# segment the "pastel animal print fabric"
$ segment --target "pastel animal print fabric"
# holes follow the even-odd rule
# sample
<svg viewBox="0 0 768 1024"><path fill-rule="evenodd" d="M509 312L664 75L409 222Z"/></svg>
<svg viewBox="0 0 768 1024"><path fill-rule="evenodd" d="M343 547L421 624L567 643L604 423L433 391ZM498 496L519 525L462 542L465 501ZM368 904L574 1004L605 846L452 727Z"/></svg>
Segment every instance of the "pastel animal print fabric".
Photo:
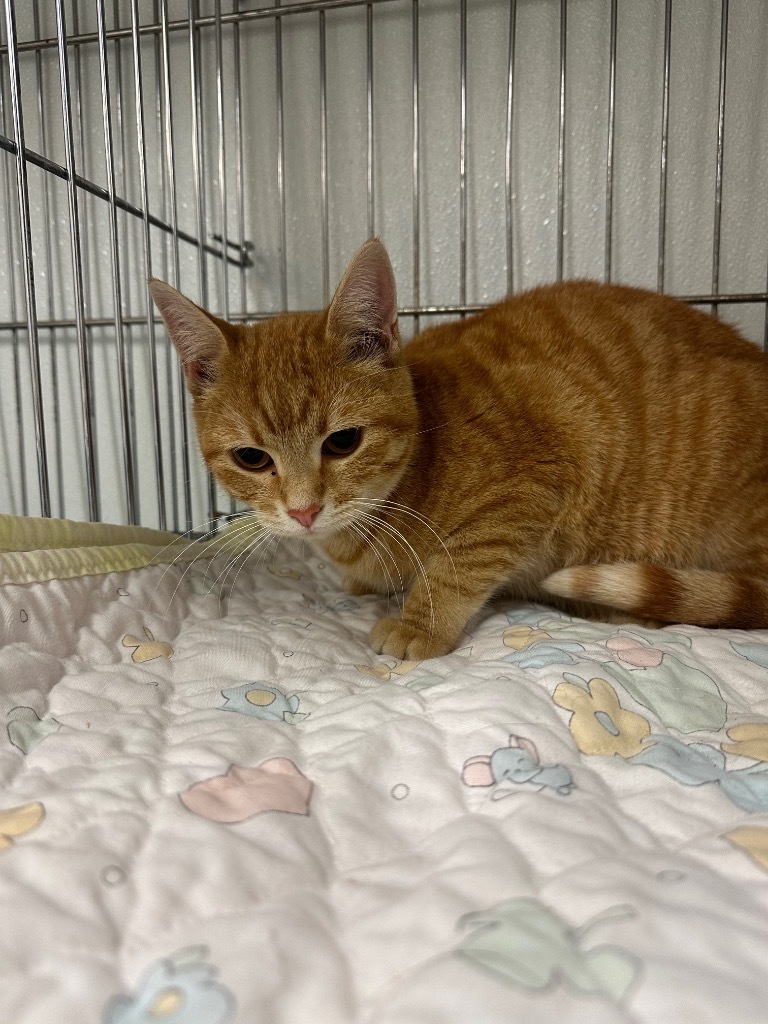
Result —
<svg viewBox="0 0 768 1024"><path fill-rule="evenodd" d="M226 569L229 553L195 547L166 552L157 537L147 542L143 567L113 561L114 536L94 561L93 545L76 540L65 559L43 549L0 556L0 715L0 1020L23 1024L78 1020L112 1024L423 1024L477 1021L589 1024L764 1020L768 980L768 632L608 625L572 618L538 605L500 601L469 625L452 654L424 661L374 655L367 640L371 624L386 611L387 597L348 595L330 564L285 545L276 557L248 561L236 579Z"/></svg>

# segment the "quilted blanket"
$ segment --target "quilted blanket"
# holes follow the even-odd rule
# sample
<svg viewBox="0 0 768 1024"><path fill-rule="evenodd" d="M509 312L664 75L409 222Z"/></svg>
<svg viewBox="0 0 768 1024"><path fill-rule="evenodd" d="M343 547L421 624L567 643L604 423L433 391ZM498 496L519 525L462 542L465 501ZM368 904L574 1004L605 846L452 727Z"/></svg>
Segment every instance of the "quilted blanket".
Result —
<svg viewBox="0 0 768 1024"><path fill-rule="evenodd" d="M13 1024L532 1024L539 1022L760 1022L768 1013L768 634L672 627L657 631L576 621L543 607L499 603L481 614L452 655L416 664L373 655L366 634L388 599L344 594L337 573L314 554L287 547L227 573L227 550L182 544L146 530L8 519L0 524L0 1020Z"/></svg>

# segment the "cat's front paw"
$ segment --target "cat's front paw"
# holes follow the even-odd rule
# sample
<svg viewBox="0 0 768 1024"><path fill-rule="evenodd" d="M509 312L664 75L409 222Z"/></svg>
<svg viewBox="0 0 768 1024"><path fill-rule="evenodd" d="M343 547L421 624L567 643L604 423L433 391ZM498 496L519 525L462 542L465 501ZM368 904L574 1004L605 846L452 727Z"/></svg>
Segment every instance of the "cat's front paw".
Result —
<svg viewBox="0 0 768 1024"><path fill-rule="evenodd" d="M399 620L386 618L378 621L373 627L370 634L371 645L376 653L389 655L402 660L419 661L441 656L450 652L454 645L434 634L427 633L415 626Z"/></svg>

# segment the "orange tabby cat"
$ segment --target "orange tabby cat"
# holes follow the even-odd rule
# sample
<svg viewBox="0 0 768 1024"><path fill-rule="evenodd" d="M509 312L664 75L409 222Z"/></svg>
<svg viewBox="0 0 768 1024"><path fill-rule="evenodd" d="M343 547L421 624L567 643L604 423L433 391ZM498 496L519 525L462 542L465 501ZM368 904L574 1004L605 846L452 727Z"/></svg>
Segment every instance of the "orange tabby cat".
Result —
<svg viewBox="0 0 768 1024"><path fill-rule="evenodd" d="M602 619L652 618L657 621L744 627L768 627L768 515L768 358L729 327L673 299L634 289L580 281L547 286L506 300L476 316L425 331L404 348L399 341L394 277L384 245L372 238L354 256L327 311L284 315L256 325L232 326L202 310L163 282L151 281L152 293L184 365L203 455L222 487L255 510L259 522L274 534L314 539L344 571L353 592L407 590L401 617L380 619L370 633L374 650L399 658L423 659L449 652L489 598L500 592L554 603Z"/></svg>

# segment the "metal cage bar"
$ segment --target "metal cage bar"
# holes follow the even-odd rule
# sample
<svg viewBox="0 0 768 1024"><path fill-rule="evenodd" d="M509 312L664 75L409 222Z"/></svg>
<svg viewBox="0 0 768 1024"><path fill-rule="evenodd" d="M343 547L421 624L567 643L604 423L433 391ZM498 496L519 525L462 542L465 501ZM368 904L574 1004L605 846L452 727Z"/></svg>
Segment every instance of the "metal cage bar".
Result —
<svg viewBox="0 0 768 1024"><path fill-rule="evenodd" d="M222 24L263 20L269 20L280 17L356 7L369 0L311 0L282 7L279 0L275 5L257 10L236 12L221 15L220 20ZM55 38L24 42L18 48L19 52L37 49L56 48L58 44ZM216 15L201 16L196 14L191 25L196 29L210 27L216 25ZM69 39L70 43L77 45L97 42L97 33L82 33ZM131 29L115 28L107 33L108 39L131 39ZM140 27L139 35L158 34L163 30L161 24L154 22ZM169 30L189 32L190 24L188 20L178 20L169 23ZM398 0L373 0L378 4L396 3ZM0 46L0 55L7 54L8 47Z"/></svg>
<svg viewBox="0 0 768 1024"><path fill-rule="evenodd" d="M61 95L62 116L68 178L67 186L75 313L80 377L81 416L82 422L89 518L93 521L99 519L99 503L96 473L95 429L92 401L92 382L90 356L86 334L83 274L83 255L81 247L80 220L77 190L75 186L75 155L71 114L72 106L69 77L66 27L63 0L56 0L56 15L59 45L58 49Z"/></svg>
<svg viewBox="0 0 768 1024"><path fill-rule="evenodd" d="M108 0L21 4L3 0L0 48L0 196L18 210L0 233L9 287L0 300L1 415L19 421L0 451L0 510L114 517L191 531L197 521L218 516L222 497L194 454L183 375L141 281L155 271L215 314L243 323L330 299L333 272L367 234L382 233L400 277L410 262L410 293L400 313L406 331L481 310L506 291L572 275L642 283L747 324L754 340L768 345L768 204L760 184L768 172L760 76L744 72L744 57L759 64L755 18L768 32L768 14L757 0L736 6L720 0L713 20L692 0L664 0L663 17L651 23L619 0L520 4L515 0L311 0L246 10L241 0L172 0ZM681 46L692 32L716 64L706 81ZM681 218L681 197L686 188L710 216ZM748 205L741 194L743 174L751 187ZM12 469L6 495L1 460ZM756 136L745 150L743 124ZM684 96L693 116L681 117ZM34 430L34 459L26 450Z"/></svg>
<svg viewBox="0 0 768 1024"><path fill-rule="evenodd" d="M57 506L59 518L64 518L66 513L63 473L61 417L58 400L53 401L53 441L55 481L58 501ZM35 65L37 84L37 108L40 136L43 148L47 148L48 126L45 114L44 91L44 74L42 54L38 49L35 53ZM59 364L56 328L50 328L49 333L51 380L51 391L54 396L59 395ZM55 302L53 283L53 264L50 245L45 247L46 291L49 315L53 314ZM52 209L50 176L45 174L42 198L44 223L51 223ZM40 7L39 0L35 0L33 10L33 23L36 35L40 35Z"/></svg>
<svg viewBox="0 0 768 1024"><path fill-rule="evenodd" d="M722 197L725 119L726 84L728 33L729 0L722 0L721 12L719 78L717 132L713 242L712 267L712 293L718 293L720 285L720 260L722 220ZM711 312L716 313L716 308L713 304Z"/></svg>
<svg viewBox="0 0 768 1024"><path fill-rule="evenodd" d="M5 0L6 26L8 41L7 52L8 56L13 126L16 143L16 168L21 256L24 270L24 289L26 305L28 338L35 431L35 441L41 516L51 516L51 503L46 431L44 414L35 286L35 276L30 215L29 192L24 140L24 124L19 67L19 53L16 34L16 20L14 0Z"/></svg>
<svg viewBox="0 0 768 1024"><path fill-rule="evenodd" d="M514 273L513 248L514 236L513 193L513 153L514 103L516 31L517 13L517 0L510 0L507 73L507 95L505 137L505 195L507 290L511 295L514 288Z"/></svg>
<svg viewBox="0 0 768 1024"><path fill-rule="evenodd" d="M20 493L19 507L23 515L28 515L29 505L26 464L25 429L22 404L21 367L21 325L12 327L12 369L14 385L14 413L16 418L18 434L19 489ZM4 167L4 188L7 213L5 224L6 245L9 253L13 248L13 229L11 215L13 199L11 191L10 175ZM14 323L17 319L16 272L12 261L10 267L9 309ZM0 123L6 131L6 106L2 89L0 89ZM2 62L0 58L0 77L3 73Z"/></svg>
<svg viewBox="0 0 768 1024"><path fill-rule="evenodd" d="M617 28L618 0L611 0L609 56L609 77L606 160L605 236L604 245L604 280L611 283L613 271L613 216L614 194L614 148L615 144L617 49Z"/></svg>
<svg viewBox="0 0 768 1024"><path fill-rule="evenodd" d="M366 9L366 113L367 117L366 156L366 198L367 220L367 233L369 237L374 235L375 231L374 182L374 94L373 71L373 3L368 3Z"/></svg>
<svg viewBox="0 0 768 1024"><path fill-rule="evenodd" d="M286 199L285 190L285 133L284 110L283 77L283 27L282 16L277 16L275 21L276 116L277 126L277 147L276 184L278 199L278 238L280 269L280 294L282 309L288 307L287 261Z"/></svg>
<svg viewBox="0 0 768 1024"><path fill-rule="evenodd" d="M153 442L158 520L161 530L167 526L165 466L161 421L156 338L151 296L146 281L152 277L152 254L147 214L149 202L145 132L144 96L142 64L138 26L139 19L138 0L131 0L132 47L133 53L136 124L136 141L139 176L143 207L145 211L143 230L143 260L145 284L144 290L147 313L147 322L151 404L153 423Z"/></svg>
<svg viewBox="0 0 768 1024"><path fill-rule="evenodd" d="M671 54L672 0L665 0L664 43L662 107L661 138L659 176L659 212L657 274L657 290L662 293L665 289L666 228L667 224L667 183L669 132L670 70Z"/></svg>
<svg viewBox="0 0 768 1024"><path fill-rule="evenodd" d="M563 280L564 268L565 238L565 158L566 136L566 67L567 45L567 0L560 0L560 62L558 140L557 177L557 242L556 275L558 281Z"/></svg>
<svg viewBox="0 0 768 1024"><path fill-rule="evenodd" d="M421 261L421 230L420 226L421 212L420 189L420 86L419 63L419 0L412 0L411 15L412 93L412 236L412 257L413 263L412 278L413 302L416 307L420 305L421 285L420 271ZM414 319L414 330L418 331L420 325L417 313Z"/></svg>
<svg viewBox="0 0 768 1024"><path fill-rule="evenodd" d="M460 55L459 59L460 83L460 127L459 150L459 286L460 303L465 305L467 290L467 5L466 0L460 0Z"/></svg>
<svg viewBox="0 0 768 1024"><path fill-rule="evenodd" d="M120 254L114 179L115 178L108 52L107 48L104 0L97 0L97 11L99 42L99 61L105 155L105 169L109 192L112 197L109 207L109 239L118 386L118 393L122 433L123 467L127 517L130 524L138 523L135 460L135 444L130 418L130 408L125 340L125 329L122 313L122 288Z"/></svg>

